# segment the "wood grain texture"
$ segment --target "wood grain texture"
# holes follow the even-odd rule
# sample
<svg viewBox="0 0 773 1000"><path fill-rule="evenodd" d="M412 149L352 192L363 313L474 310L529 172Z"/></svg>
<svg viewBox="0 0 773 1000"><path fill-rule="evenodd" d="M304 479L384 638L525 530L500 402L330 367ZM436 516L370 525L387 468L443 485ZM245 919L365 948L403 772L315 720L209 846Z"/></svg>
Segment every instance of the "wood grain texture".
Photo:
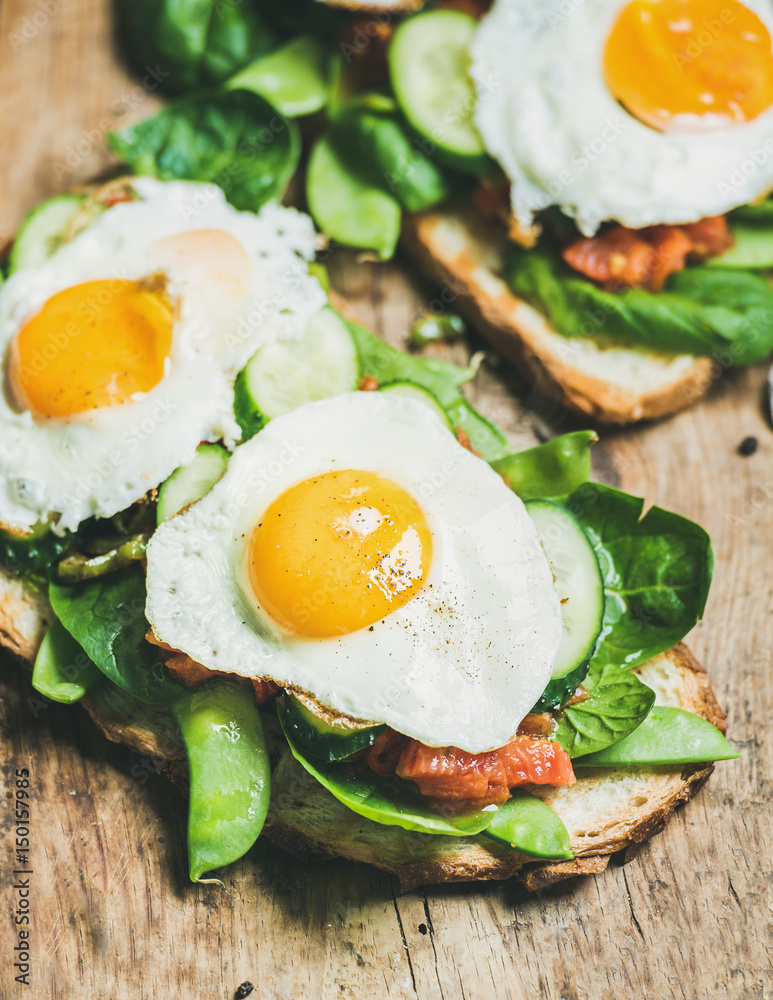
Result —
<svg viewBox="0 0 773 1000"><path fill-rule="evenodd" d="M763 370L726 375L702 405L668 422L623 433L605 432L596 456L598 477L701 521L714 538L718 568L705 620L690 637L693 650L709 669L742 758L719 766L705 790L628 864L532 896L508 883L441 887L399 895L396 883L383 873L343 863L303 864L261 841L244 861L227 870L225 890L187 884L184 856L185 807L147 761L107 742L79 709L37 703L26 673L9 661L0 670L4 788L8 796L15 766L32 769L33 947L32 988L13 982L10 812L0 812L0 997L32 996L37 1000L231 997L239 983L249 978L261 998L456 1000L616 1000L621 997L761 1000L773 996L773 823L771 810L773 583L773 439L763 411ZM11 235L26 209L47 194L94 176L110 164L101 131L150 112L157 100L126 73L115 55L108 0L1 0L0 7L0 234ZM335 281L364 319L396 341L433 292L390 268L373 267L341 252L333 261ZM526 446L545 434L577 426L524 391L496 362L485 365L472 391L476 402ZM749 459L736 455L737 444L750 433L760 437L760 450Z"/></svg>

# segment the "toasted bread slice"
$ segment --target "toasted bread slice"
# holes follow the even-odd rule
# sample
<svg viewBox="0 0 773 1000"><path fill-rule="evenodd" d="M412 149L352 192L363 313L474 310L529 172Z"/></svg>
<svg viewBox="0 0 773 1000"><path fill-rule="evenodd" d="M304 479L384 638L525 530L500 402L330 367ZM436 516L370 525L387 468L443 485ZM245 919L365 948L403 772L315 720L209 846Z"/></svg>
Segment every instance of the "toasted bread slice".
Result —
<svg viewBox="0 0 773 1000"><path fill-rule="evenodd" d="M264 832L272 841L299 856L338 857L369 863L398 875L403 889L429 883L518 877L530 891L576 875L603 872L612 854L636 846L661 830L677 805L693 796L713 771L713 765L681 765L653 768L608 768L582 772L575 785L562 788L530 788L552 806L570 830L574 861L538 862L485 835L465 838L420 834L374 823L353 813L335 799L296 762L281 737L273 733L271 748L273 771L272 803ZM176 727L168 713L106 685L85 698L82 703L105 736L151 759L155 767L180 785L187 785L185 753ZM683 643L638 668L637 674L657 692L657 703L685 708L707 719L724 732L725 720L704 671ZM25 583L0 571L0 642L30 666L52 613L45 597Z"/></svg>
<svg viewBox="0 0 773 1000"><path fill-rule="evenodd" d="M506 243L505 226L471 207L454 208L405 217L402 245L430 277L445 287L444 301L459 309L502 356L508 359L532 381L537 389L569 408L603 423L622 424L668 415L690 405L706 392L712 381L713 362L708 358L661 353L643 349L606 345L592 338L568 338L556 333L541 314L513 294L501 276Z"/></svg>

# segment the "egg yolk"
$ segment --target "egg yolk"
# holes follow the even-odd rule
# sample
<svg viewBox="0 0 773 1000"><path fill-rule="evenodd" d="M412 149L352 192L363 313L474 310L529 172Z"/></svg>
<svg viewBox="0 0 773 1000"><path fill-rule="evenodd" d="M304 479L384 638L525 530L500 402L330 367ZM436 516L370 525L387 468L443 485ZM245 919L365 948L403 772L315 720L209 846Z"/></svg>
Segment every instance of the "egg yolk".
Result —
<svg viewBox="0 0 773 1000"><path fill-rule="evenodd" d="M135 394L148 392L161 381L172 344L173 310L161 280L98 280L72 286L52 296L21 329L12 343L9 364L10 385L19 404L41 417L54 418L67 417L98 408L118 406L131 401Z"/></svg>
<svg viewBox="0 0 773 1000"><path fill-rule="evenodd" d="M690 131L752 121L773 105L773 42L766 26L755 13L736 0L631 0L621 11L608 38L604 54L604 73L609 90L631 114L647 125L661 131Z"/></svg>
<svg viewBox="0 0 773 1000"><path fill-rule="evenodd" d="M326 637L349 633L377 622L415 597L426 581L432 554L432 537L424 514L415 500L401 486L375 473L350 470L322 474L293 486L271 504L250 538L249 569L251 584L259 604L286 630L306 637Z"/></svg>

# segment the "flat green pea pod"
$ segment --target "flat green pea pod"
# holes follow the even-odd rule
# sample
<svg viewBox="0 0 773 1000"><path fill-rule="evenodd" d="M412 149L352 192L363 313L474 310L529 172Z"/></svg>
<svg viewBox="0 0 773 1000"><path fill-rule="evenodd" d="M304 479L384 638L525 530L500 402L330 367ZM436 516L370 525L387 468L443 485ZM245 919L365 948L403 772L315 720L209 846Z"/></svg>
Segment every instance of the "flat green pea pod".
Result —
<svg viewBox="0 0 773 1000"><path fill-rule="evenodd" d="M298 36L283 46L261 57L240 71L226 83L225 88L251 90L265 98L284 115L294 117L315 113L324 107L330 95L330 56L328 47L318 40L310 36Z"/></svg>
<svg viewBox="0 0 773 1000"><path fill-rule="evenodd" d="M79 644L70 635L58 619L55 619L45 636L38 652L34 665L32 683L37 692L59 703L69 704L81 700L102 678L102 673L90 659Z"/></svg>
<svg viewBox="0 0 773 1000"><path fill-rule="evenodd" d="M189 870L191 882L223 884L218 878L201 878L204 873L229 864L241 858L255 842L264 824L270 800L270 765L261 722L251 689L232 681L216 679L199 688L188 692L171 705L171 710L181 730L189 763L190 785L188 832Z"/></svg>
<svg viewBox="0 0 773 1000"><path fill-rule="evenodd" d="M577 761L577 766L588 767L655 765L698 763L738 758L740 755L716 728L706 720L690 712L674 707L656 706L650 712L646 719L629 735L617 743L583 757Z"/></svg>
<svg viewBox="0 0 773 1000"><path fill-rule="evenodd" d="M500 809L486 830L486 834L509 844L518 852L538 858L568 860L574 857L570 847L570 836L562 820L547 804L537 797L523 790L515 790L510 798Z"/></svg>
<svg viewBox="0 0 773 1000"><path fill-rule="evenodd" d="M401 218L401 206L396 199L354 172L344 160L327 135L323 135L313 148L309 161L306 180L306 194L310 211L320 229L332 239L342 244L375 251L382 259L390 259L394 254L400 230Z"/></svg>

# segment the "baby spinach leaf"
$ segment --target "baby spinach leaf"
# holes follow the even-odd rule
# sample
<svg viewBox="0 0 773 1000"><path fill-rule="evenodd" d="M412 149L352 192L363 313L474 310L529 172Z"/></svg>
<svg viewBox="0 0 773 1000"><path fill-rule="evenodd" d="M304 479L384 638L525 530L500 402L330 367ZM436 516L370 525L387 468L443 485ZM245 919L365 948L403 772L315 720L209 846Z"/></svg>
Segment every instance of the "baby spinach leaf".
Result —
<svg viewBox="0 0 773 1000"><path fill-rule="evenodd" d="M354 340L360 359L363 374L374 377L381 383L408 381L422 386L431 392L446 411L453 426L459 427L469 435L471 446L489 462L508 454L507 441L501 430L477 412L460 392L459 387L475 375L471 368L462 368L439 359L412 355L388 344L360 325L343 318Z"/></svg>
<svg viewBox="0 0 773 1000"><path fill-rule="evenodd" d="M541 799L523 790L516 789L509 800L505 802L486 829L484 833L508 844L519 852L533 857L562 860L572 859L575 855L571 850L569 832L560 817Z"/></svg>
<svg viewBox="0 0 773 1000"><path fill-rule="evenodd" d="M259 95L245 90L232 91L183 100L168 106L153 117L109 135L108 139L113 149L135 172L167 180L177 178L216 183L223 189L229 201L238 209L257 211L267 201L281 197L297 165L300 153L300 142L297 126L281 115Z"/></svg>
<svg viewBox="0 0 773 1000"><path fill-rule="evenodd" d="M447 174L420 149L418 136L414 135L400 113L394 100L379 94L366 94L349 101L338 110L331 122L330 137L337 150L353 170L361 172L371 182L397 198L407 211L416 212L423 211L446 199L451 192L451 185Z"/></svg>
<svg viewBox="0 0 773 1000"><path fill-rule="evenodd" d="M178 699L185 690L170 678L165 667L160 661L158 648L146 641L145 636L149 626L144 613L146 596L145 575L139 567L134 566L129 569L84 583L70 585L51 583L48 594L55 613L66 629L100 670L113 682L136 697L153 704L166 704Z"/></svg>
<svg viewBox="0 0 773 1000"><path fill-rule="evenodd" d="M311 763L303 754L288 734L282 709L276 706L291 751L296 760L337 799L354 812L375 822L430 834L440 834L456 836L471 836L487 828L498 808L492 805L474 813L444 816L431 808L426 800L407 783L395 778L386 778L369 771L365 766L340 762L332 764Z"/></svg>
<svg viewBox="0 0 773 1000"><path fill-rule="evenodd" d="M524 501L535 499L562 499L591 478L591 445L599 439L595 432L586 430L566 434L531 449L506 456L491 463L493 468L506 479L515 493Z"/></svg>
<svg viewBox="0 0 773 1000"><path fill-rule="evenodd" d="M579 757L601 750L622 740L637 728L647 716L654 703L655 693L631 673L611 664L591 672L583 683L590 696L587 700L566 708L561 717L556 732L557 739L571 757Z"/></svg>
<svg viewBox="0 0 773 1000"><path fill-rule="evenodd" d="M737 758L739 754L713 725L699 716L678 708L655 706L638 728L618 743L583 757L579 764L584 767L600 767L626 765L655 765L696 763Z"/></svg>
<svg viewBox="0 0 773 1000"><path fill-rule="evenodd" d="M512 248L505 263L505 278L515 293L544 314L556 330L566 337L596 337L612 343L643 347L651 350L715 356L728 364L740 365L753 364L767 357L773 349L773 290L763 277L746 271L717 267L692 267L672 275L664 290L654 293L638 288L620 292L606 291L568 267L554 248L544 245L534 249Z"/></svg>
<svg viewBox="0 0 773 1000"><path fill-rule="evenodd" d="M599 484L587 483L573 491L565 505L580 521L590 537L600 563L604 580L605 598L604 623L591 666L614 664L630 668L668 649L683 638L702 616L710 585L713 567L713 555L708 534L695 523L674 513L652 506L641 519L643 500Z"/></svg>
<svg viewBox="0 0 773 1000"><path fill-rule="evenodd" d="M59 621L54 619L41 644L34 664L32 684L36 691L57 702L69 704L79 700L100 681L103 680L103 675Z"/></svg>
<svg viewBox="0 0 773 1000"><path fill-rule="evenodd" d="M246 64L274 48L282 37L263 15L256 3L215 0L129 0L124 6L123 35L133 64L138 73L151 73L151 78L169 92L177 94L222 82Z"/></svg>

